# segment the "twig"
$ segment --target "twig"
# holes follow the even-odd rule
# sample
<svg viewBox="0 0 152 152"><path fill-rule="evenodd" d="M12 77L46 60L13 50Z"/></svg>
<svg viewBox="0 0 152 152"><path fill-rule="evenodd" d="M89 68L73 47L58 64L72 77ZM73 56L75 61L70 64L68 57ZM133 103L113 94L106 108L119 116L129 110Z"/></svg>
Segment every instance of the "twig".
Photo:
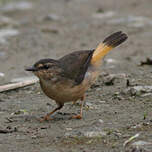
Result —
<svg viewBox="0 0 152 152"><path fill-rule="evenodd" d="M124 148L125 147L133 140L138 137L139 137L140 134L139 133L135 134L135 135L131 137L123 143Z"/></svg>
<svg viewBox="0 0 152 152"><path fill-rule="evenodd" d="M5 123L11 123L15 121L13 120L12 119L7 117L7 118L5 119L9 121Z"/></svg>
<svg viewBox="0 0 152 152"><path fill-rule="evenodd" d="M28 80L22 80L22 82L19 82L5 85L1 86L0 87L0 92L8 91L11 90L23 87L34 84L39 81L36 79L30 79Z"/></svg>

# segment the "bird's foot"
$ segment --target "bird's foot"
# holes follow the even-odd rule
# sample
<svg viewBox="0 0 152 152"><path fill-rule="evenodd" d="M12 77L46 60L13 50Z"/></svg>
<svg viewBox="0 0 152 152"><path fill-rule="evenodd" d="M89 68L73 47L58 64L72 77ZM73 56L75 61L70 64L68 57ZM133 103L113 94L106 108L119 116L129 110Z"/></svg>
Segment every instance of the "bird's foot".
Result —
<svg viewBox="0 0 152 152"><path fill-rule="evenodd" d="M72 116L72 119L82 119L82 115L79 114L79 115Z"/></svg>
<svg viewBox="0 0 152 152"><path fill-rule="evenodd" d="M52 117L51 119L49 115L44 116L41 120L40 118L40 122L49 121L49 120L53 120Z"/></svg>

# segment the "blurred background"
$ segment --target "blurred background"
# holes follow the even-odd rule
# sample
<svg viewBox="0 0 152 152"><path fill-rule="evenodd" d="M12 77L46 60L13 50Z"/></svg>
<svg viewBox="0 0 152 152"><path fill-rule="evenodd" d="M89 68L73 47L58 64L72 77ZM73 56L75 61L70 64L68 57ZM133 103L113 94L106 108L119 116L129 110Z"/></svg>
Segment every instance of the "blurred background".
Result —
<svg viewBox="0 0 152 152"><path fill-rule="evenodd" d="M56 0L0 0L0 84L8 81L13 78L29 75L30 74L24 71L25 66L29 66L39 59L48 57L53 58L58 58L72 51L95 48L99 42L101 42L105 37L114 32L122 30L128 34L129 38L126 44L122 45L120 49L116 49L112 54L117 59L122 60L124 65L122 67L128 69L128 59L132 60L132 64L136 63L141 60L142 57L148 55L151 51L152 26L151 13L151 0L133 0L129 1L113 0ZM109 56L110 58L111 52Z"/></svg>

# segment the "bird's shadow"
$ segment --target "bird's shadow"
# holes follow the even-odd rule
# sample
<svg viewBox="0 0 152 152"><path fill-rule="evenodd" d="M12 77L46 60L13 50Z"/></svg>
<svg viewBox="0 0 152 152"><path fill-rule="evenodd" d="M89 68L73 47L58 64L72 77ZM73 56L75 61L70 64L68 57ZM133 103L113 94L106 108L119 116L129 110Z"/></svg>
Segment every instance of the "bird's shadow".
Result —
<svg viewBox="0 0 152 152"><path fill-rule="evenodd" d="M41 120L42 120L44 116L28 115L13 115L15 116L6 117L5 120L6 118L5 122L7 123L20 122L32 122L30 123L35 122L41 122ZM77 115L74 113L70 113L58 112L50 117L52 119L50 120L42 121L45 122L53 122L62 121L71 120L73 115Z"/></svg>

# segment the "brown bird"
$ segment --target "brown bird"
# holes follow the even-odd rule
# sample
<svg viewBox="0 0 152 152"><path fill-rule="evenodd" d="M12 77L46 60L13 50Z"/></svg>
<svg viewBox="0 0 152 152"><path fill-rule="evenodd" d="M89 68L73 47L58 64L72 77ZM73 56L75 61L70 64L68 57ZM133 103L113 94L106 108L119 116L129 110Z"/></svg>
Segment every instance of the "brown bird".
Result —
<svg viewBox="0 0 152 152"><path fill-rule="evenodd" d="M31 71L38 77L40 81L40 85L44 93L50 98L54 100L58 106L57 108L56 108L51 112L44 116L43 120L49 120L51 115L55 112L63 107L65 102L74 102L80 99L81 101L81 107L80 114L73 116L73 118L81 119L82 117L83 103L84 103L85 93L90 86L94 83L99 73L99 68L101 64L101 59L112 49L116 47L122 43L127 39L127 35L120 31L115 33L114 33L108 37L101 43L98 45L96 49L79 51L76 51L72 53L68 54L57 60L53 59L44 59L40 60L37 62L31 67L26 69L27 71Z"/></svg>

